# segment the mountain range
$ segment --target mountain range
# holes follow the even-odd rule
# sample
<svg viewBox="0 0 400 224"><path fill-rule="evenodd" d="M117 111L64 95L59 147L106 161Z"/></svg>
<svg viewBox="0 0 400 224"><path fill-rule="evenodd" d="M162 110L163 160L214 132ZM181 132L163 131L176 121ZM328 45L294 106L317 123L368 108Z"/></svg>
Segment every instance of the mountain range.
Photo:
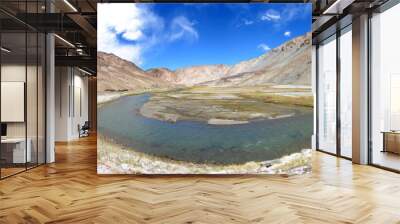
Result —
<svg viewBox="0 0 400 224"><path fill-rule="evenodd" d="M306 34L292 39L258 57L243 61L233 65L228 65L220 64L193 66L177 69L173 71L166 68L155 68L144 71L133 63L120 58L116 55L102 52L98 52L98 91L144 90L148 89L165 88L181 86L187 86L202 85L222 87L243 86L253 86L267 84L310 85L311 85L311 33Z"/></svg>

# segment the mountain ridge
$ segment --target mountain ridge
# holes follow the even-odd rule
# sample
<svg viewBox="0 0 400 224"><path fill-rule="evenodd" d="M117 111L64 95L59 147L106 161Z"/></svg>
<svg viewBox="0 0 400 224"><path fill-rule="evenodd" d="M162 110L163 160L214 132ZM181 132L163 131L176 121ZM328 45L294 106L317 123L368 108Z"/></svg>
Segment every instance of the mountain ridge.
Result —
<svg viewBox="0 0 400 224"><path fill-rule="evenodd" d="M106 89L117 90L122 88L131 89L140 89L159 88L177 86L189 86L202 85L227 87L234 86L251 86L267 84L282 84L305 85L311 85L311 32L306 34L296 37L257 57L248 60L244 60L231 66L223 64L201 65L191 66L172 70L162 67L149 69L145 71L133 63L112 54L102 52L98 52L98 76L100 91L105 91ZM113 77L104 73L114 72Z"/></svg>
<svg viewBox="0 0 400 224"><path fill-rule="evenodd" d="M172 84L161 79L153 77L144 71L139 67L133 63L124 59L120 58L112 53L98 52L97 55L97 74L97 80L98 84L97 91L101 92L108 91L119 91L138 90L142 90L160 88L164 88L171 87Z"/></svg>

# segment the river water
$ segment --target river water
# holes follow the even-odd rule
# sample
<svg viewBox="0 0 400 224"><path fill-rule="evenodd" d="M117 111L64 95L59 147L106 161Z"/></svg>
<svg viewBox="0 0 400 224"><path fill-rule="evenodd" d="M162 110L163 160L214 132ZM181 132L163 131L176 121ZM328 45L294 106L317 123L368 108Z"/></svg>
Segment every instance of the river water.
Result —
<svg viewBox="0 0 400 224"><path fill-rule="evenodd" d="M228 164L236 164L251 161L262 161L271 160L310 147L313 124L313 117L312 110L299 107L303 111L296 116L277 119L269 119L254 121L247 124L233 125L210 125L206 122L180 121L173 123L143 117L139 112L142 105L149 99L150 95L144 93L143 95L127 96L106 104L98 109L98 129L100 134L112 139L117 143L124 145L140 152L170 159L197 163Z"/></svg>

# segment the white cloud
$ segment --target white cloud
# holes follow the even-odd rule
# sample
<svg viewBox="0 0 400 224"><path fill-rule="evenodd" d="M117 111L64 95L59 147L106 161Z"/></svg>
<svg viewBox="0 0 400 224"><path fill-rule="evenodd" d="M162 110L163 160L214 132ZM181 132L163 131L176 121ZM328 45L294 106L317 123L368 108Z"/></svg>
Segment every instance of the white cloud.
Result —
<svg viewBox="0 0 400 224"><path fill-rule="evenodd" d="M163 28L164 21L153 13L146 7L141 7L135 4L109 4L103 3L98 5L98 50L105 52L112 53L122 58L133 62L139 65L144 62L143 55L144 51L146 50L157 42L157 35Z"/></svg>
<svg viewBox="0 0 400 224"><path fill-rule="evenodd" d="M286 7L282 10L281 14L284 15L285 21L289 21L293 20L297 18L302 18L308 14L311 14L311 6L307 6L307 8L304 4L300 3L302 4L286 4Z"/></svg>
<svg viewBox="0 0 400 224"><path fill-rule="evenodd" d="M267 10L263 15L262 13L261 20L273 21L277 21L281 19L281 16L279 12L275 10L271 9Z"/></svg>
<svg viewBox="0 0 400 224"><path fill-rule="evenodd" d="M194 27L196 22L190 21L186 17L182 16L178 16L173 19L171 25L171 32L169 36L169 40L172 41L185 38L189 40L197 40L199 36L198 32L197 31Z"/></svg>
<svg viewBox="0 0 400 224"><path fill-rule="evenodd" d="M286 6L280 10L269 9L262 14L261 15L260 19L263 21L267 21L272 22L274 23L276 27L284 27L287 23L297 19L303 18L308 15L311 15L311 6L302 4L290 3L292 4L286 4Z"/></svg>
<svg viewBox="0 0 400 224"><path fill-rule="evenodd" d="M138 65L142 65L145 61L144 55L152 49L166 43L176 41L181 39L188 40L196 40L200 37L195 27L195 22L191 21L183 16L177 16L171 22L170 26L166 27L164 19L157 15L151 10L151 6L128 3L108 4L110 3L100 3L98 6L98 50L103 52L112 53L122 58L130 61Z"/></svg>
<svg viewBox="0 0 400 224"><path fill-rule="evenodd" d="M243 21L244 25L252 25L254 22L255 21L244 19Z"/></svg>
<svg viewBox="0 0 400 224"><path fill-rule="evenodd" d="M264 51L269 51L271 48L267 45L263 43L261 44L259 44L258 47L259 48L263 50Z"/></svg>
<svg viewBox="0 0 400 224"><path fill-rule="evenodd" d="M236 27L249 26L255 23L255 21L253 20L246 19L242 19L240 20L236 23Z"/></svg>
<svg viewBox="0 0 400 224"><path fill-rule="evenodd" d="M290 31L286 31L285 33L284 31L284 36L289 37L291 36L291 32Z"/></svg>

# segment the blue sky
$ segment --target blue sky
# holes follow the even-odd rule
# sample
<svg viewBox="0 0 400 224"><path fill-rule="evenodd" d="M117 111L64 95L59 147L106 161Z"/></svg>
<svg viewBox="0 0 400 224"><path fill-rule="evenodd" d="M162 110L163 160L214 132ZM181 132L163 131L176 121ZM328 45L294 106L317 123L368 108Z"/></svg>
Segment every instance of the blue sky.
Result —
<svg viewBox="0 0 400 224"><path fill-rule="evenodd" d="M265 3L239 4L156 4L115 3L107 4L99 4L98 17L98 50L113 53L125 59L133 62L144 69L159 67L166 67L172 70L178 68L196 65L215 64L234 64L244 60L259 56L265 52L297 36L302 35L311 30L311 4L269 4Z"/></svg>

